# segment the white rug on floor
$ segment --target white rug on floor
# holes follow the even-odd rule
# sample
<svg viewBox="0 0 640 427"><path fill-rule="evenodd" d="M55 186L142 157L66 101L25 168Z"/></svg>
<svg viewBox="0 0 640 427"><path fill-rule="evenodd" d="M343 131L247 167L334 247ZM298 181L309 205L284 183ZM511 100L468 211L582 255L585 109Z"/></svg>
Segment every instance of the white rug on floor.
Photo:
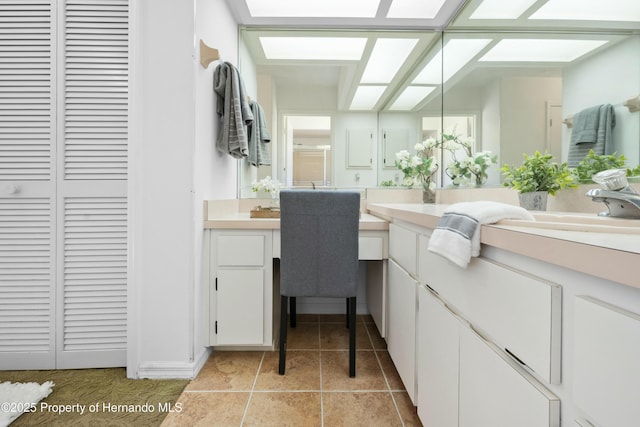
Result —
<svg viewBox="0 0 640 427"><path fill-rule="evenodd" d="M0 427L5 427L25 412L32 408L41 400L48 396L51 392L54 385L52 381L47 381L41 385L35 382L27 383L16 383L6 382L0 383Z"/></svg>

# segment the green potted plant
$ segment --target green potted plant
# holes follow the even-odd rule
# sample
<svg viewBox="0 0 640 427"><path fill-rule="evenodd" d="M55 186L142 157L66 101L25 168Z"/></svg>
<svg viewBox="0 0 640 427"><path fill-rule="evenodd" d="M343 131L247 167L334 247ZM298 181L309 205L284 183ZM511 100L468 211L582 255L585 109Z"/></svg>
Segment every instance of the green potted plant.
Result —
<svg viewBox="0 0 640 427"><path fill-rule="evenodd" d="M626 168L626 157L623 155L618 156L614 153L609 155L598 155L592 150L590 150L583 160L580 161L574 170L574 173L578 182L583 183L593 183L592 178L596 173L606 170L613 169L622 169Z"/></svg>
<svg viewBox="0 0 640 427"><path fill-rule="evenodd" d="M520 203L522 207L532 210L546 210L546 203L548 195L555 195L558 190L565 188L571 188L576 187L575 178L566 163L559 164L553 160L553 156L547 153L542 154L537 150L534 155L523 154L524 160L520 166L503 165L501 169L504 176L504 186L512 188L519 191Z"/></svg>

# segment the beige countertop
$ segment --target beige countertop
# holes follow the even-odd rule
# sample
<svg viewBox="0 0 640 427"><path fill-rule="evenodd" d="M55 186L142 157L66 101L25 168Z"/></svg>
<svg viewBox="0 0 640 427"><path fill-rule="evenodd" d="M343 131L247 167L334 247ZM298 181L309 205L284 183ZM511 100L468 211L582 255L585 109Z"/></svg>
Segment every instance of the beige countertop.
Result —
<svg viewBox="0 0 640 427"><path fill-rule="evenodd" d="M238 212L238 213L215 217L205 220L204 225L204 229L280 229L280 222L279 218L250 218L249 212ZM388 222L373 215L369 214L362 214L360 220L360 230L388 230Z"/></svg>
<svg viewBox="0 0 640 427"><path fill-rule="evenodd" d="M640 275L631 267L640 265L640 221L634 220L611 221L616 224L630 221L631 227L610 227L620 229L613 232L570 230L547 228L539 228L528 222L519 222L515 220L508 220L490 225L483 225L481 231L481 243L550 263L630 286L640 287ZM383 218L400 220L428 228L435 228L441 216L448 205L438 204L395 204L376 203L367 205L369 212ZM586 219L594 214L584 214ZM557 213L561 218L565 213ZM598 230L607 229L601 226Z"/></svg>

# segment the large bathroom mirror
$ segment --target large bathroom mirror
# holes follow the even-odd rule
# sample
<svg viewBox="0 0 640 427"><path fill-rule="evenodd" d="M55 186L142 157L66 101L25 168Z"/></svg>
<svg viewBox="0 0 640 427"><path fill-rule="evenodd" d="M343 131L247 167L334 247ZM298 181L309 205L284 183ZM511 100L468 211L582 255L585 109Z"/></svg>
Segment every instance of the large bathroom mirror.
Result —
<svg viewBox="0 0 640 427"><path fill-rule="evenodd" d="M583 109L610 103L616 116L613 131L614 151L627 157L627 165L634 166L640 162L640 113L637 109L640 86L640 11L627 11L598 21L577 15L554 17L547 5L561 1L536 2L516 18L492 17L482 8L487 2L473 0L466 3L454 22L443 31L335 30L309 30L248 28L241 29L241 69L249 88L265 108L272 130L273 164L259 167L241 166L239 187L241 197L253 197L249 189L252 181L268 175L286 183L291 168L285 118L294 115L331 116L331 177L325 181L336 187L368 187L401 184L402 173L393 167L393 154L403 147L409 150L419 141L442 132L454 132L475 138L475 150L489 150L498 155L499 163L520 163L523 153L546 150L565 162L568 156L572 117ZM352 157L349 153L349 136L371 134L370 167L366 165L366 156ZM490 169L489 185L500 185L499 169L497 165ZM299 58L284 49L298 46ZM446 174L441 174L439 184L448 185Z"/></svg>

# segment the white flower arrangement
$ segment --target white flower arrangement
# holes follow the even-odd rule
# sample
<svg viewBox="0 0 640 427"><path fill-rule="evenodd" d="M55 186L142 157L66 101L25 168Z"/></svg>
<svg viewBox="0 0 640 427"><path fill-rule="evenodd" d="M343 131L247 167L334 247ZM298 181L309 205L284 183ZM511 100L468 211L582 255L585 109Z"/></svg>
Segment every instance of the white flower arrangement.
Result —
<svg viewBox="0 0 640 427"><path fill-rule="evenodd" d="M438 170L438 166L436 158L433 154L434 150L438 146L438 142L433 138L429 138L415 145L416 154L414 155L406 150L402 150L396 153L396 167L404 173L403 186L412 187L418 185L426 189L434 190L436 186L432 179L434 174Z"/></svg>
<svg viewBox="0 0 640 427"><path fill-rule="evenodd" d="M269 176L268 176L258 181L253 181L251 189L254 193L255 192L263 191L270 194L272 199L278 199L281 185L278 180L273 179Z"/></svg>
<svg viewBox="0 0 640 427"><path fill-rule="evenodd" d="M446 171L447 175L452 179L452 183L457 186L464 185L482 185L488 177L487 171L491 164L497 164L497 156L490 151L484 151L473 154L472 149L474 140L470 138L463 139L456 135L450 134L443 134L443 147L451 152L452 160L447 166ZM456 151L460 150L461 148L464 152L465 157L460 160L456 158Z"/></svg>

